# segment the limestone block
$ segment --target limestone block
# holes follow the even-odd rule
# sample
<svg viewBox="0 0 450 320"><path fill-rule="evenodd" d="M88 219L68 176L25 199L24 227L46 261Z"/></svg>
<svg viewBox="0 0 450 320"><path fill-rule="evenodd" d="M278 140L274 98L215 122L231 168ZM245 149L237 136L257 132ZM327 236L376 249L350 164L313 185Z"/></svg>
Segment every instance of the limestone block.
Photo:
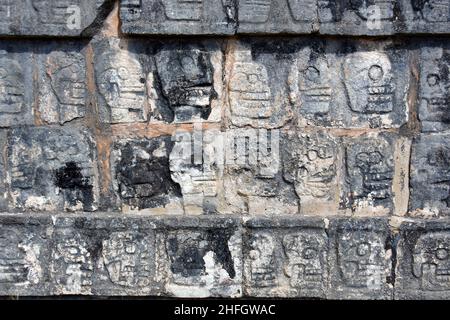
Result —
<svg viewBox="0 0 450 320"><path fill-rule="evenodd" d="M449 171L450 155L449 142L450 134L422 134L415 139L412 146L410 181L410 197L409 208L412 215L436 216L441 215L448 215L450 202L449 203L450 179Z"/></svg>
<svg viewBox="0 0 450 320"><path fill-rule="evenodd" d="M329 235L332 240L329 263L331 271L331 293L329 298L336 299L393 299L392 258L391 237L386 219L381 218L377 219L374 218L370 219L365 219L340 219L332 220L330 224L330 231Z"/></svg>
<svg viewBox="0 0 450 320"><path fill-rule="evenodd" d="M445 220L420 220L405 222L400 226L400 237L397 249L397 260L395 294L395 299L415 299L419 300L428 299L448 299L450 290L450 226L449 222L446 218Z"/></svg>
<svg viewBox="0 0 450 320"><path fill-rule="evenodd" d="M273 219L261 218L253 218L245 223L244 248L244 274L245 292L247 296L258 297L280 297L325 298L329 290L328 261L329 240L325 228L325 224L323 220L316 218L277 218Z"/></svg>
<svg viewBox="0 0 450 320"><path fill-rule="evenodd" d="M107 0L34 0L28 1L0 0L0 35L13 36L81 36L90 35L95 32L99 28L101 20L105 19L108 14L112 9L113 5L113 1Z"/></svg>
<svg viewBox="0 0 450 320"><path fill-rule="evenodd" d="M98 193L98 185L95 144L89 131L82 128L69 128L24 127L11 130L7 150L8 168L7 179L10 185L10 197L12 202L11 206L15 209L38 211L53 211L57 210L76 211L93 211L97 209Z"/></svg>
<svg viewBox="0 0 450 320"><path fill-rule="evenodd" d="M189 35L204 34L225 35L234 33L236 26L234 1L224 0L198 0L194 1L172 0L122 0L121 5L122 31L126 34L172 34Z"/></svg>

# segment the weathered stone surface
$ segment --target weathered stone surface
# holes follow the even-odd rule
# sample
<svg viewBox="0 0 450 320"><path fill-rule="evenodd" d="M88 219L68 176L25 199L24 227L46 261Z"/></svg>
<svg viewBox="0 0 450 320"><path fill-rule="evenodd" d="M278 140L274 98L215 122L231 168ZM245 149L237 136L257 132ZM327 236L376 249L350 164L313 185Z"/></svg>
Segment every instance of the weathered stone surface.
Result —
<svg viewBox="0 0 450 320"><path fill-rule="evenodd" d="M393 181L395 168L394 157L395 135L384 133L378 134L369 134L356 138L346 138L345 163L346 174L343 182L343 190L341 194L341 207L348 208L357 213L376 214L389 214L393 204L392 200L393 196Z"/></svg>
<svg viewBox="0 0 450 320"><path fill-rule="evenodd" d="M94 40L95 62L95 72L98 96L100 120L105 123L126 123L154 121L175 122L187 122L209 120L219 122L222 110L222 72L223 56L219 42L213 41L204 41L191 43L172 41L162 44L158 41L124 41L117 38L100 39Z"/></svg>
<svg viewBox="0 0 450 320"><path fill-rule="evenodd" d="M18 216L1 216L0 217L0 295L47 295L51 293L50 289L48 265L51 247L51 221L49 217L31 217L25 218Z"/></svg>
<svg viewBox="0 0 450 320"><path fill-rule="evenodd" d="M449 299L450 289L450 224L448 220L430 220L424 221L405 222L401 225L400 232L400 238L398 243L395 294L395 299Z"/></svg>
<svg viewBox="0 0 450 320"><path fill-rule="evenodd" d="M280 151L280 133L277 129L273 130L259 129L234 129L226 132L226 153L224 183L224 189L223 193L225 204L225 213L246 213L254 215L268 215L293 214L299 212L298 199L291 185L287 184L283 178Z"/></svg>
<svg viewBox="0 0 450 320"><path fill-rule="evenodd" d="M238 33L263 33L267 34L286 33L312 33L350 35L391 35L399 33L449 33L448 22L450 18L450 6L447 0L430 0L426 1L404 0L373 0L363 1L341 0L337 1L331 0L265 0L257 2L250 0L239 0L238 5Z"/></svg>
<svg viewBox="0 0 450 320"><path fill-rule="evenodd" d="M324 214L333 214L338 210L339 196L339 191L338 178L341 172L343 151L340 147L341 139L332 136L324 131L299 132L290 130L287 134L282 136L282 146L283 174L285 179L294 184L295 191L300 200L300 212L303 214L311 214L315 215Z"/></svg>
<svg viewBox="0 0 450 320"><path fill-rule="evenodd" d="M156 294L161 290L156 279L155 246L155 227L153 223L131 217L126 218L112 217L64 217L55 217L54 229L52 236L52 251L50 267L50 276L53 286L53 294L64 295L141 295Z"/></svg>
<svg viewBox="0 0 450 320"><path fill-rule="evenodd" d="M314 40L303 38L286 40L260 39L250 39L236 43L232 48L232 65L227 68L229 80L228 88L229 104L228 117L231 125L239 127L248 126L270 128L283 126L286 122L294 117L300 126L313 126L356 128L397 128L406 123L408 116L405 98L409 89L409 51L387 42L369 44L356 41L351 41L344 46L340 42L332 40Z"/></svg>
<svg viewBox="0 0 450 320"><path fill-rule="evenodd" d="M0 127L7 127L28 124L32 124L34 120L32 109L32 104L34 97L34 93L32 83L32 77L33 69L31 52L20 50L18 46L3 40L0 44Z"/></svg>
<svg viewBox="0 0 450 320"><path fill-rule="evenodd" d="M450 203L450 177L449 173L450 155L449 140L450 142L450 134L422 134L415 139L412 147L410 181L410 209L413 214L426 215L448 215Z"/></svg>
<svg viewBox="0 0 450 320"><path fill-rule="evenodd" d="M324 221L316 218L290 219L286 218L273 220L257 218L245 222L246 232L244 236L244 256L245 294L249 296L262 297L309 297L324 298L328 292L328 254L329 242L325 227Z"/></svg>
<svg viewBox="0 0 450 320"><path fill-rule="evenodd" d="M428 47L424 47L421 51L420 62L421 68L420 73L419 118L421 122L423 132L438 132L450 129L450 119L448 115L448 110L450 102L450 50L448 46L436 46L435 44Z"/></svg>
<svg viewBox="0 0 450 320"><path fill-rule="evenodd" d="M180 34L184 35L207 34L214 34L221 35L234 33L236 27L235 14L235 2L230 0L203 0L191 1L169 0L123 0L121 3L121 9L122 31L126 34Z"/></svg>
<svg viewBox="0 0 450 320"><path fill-rule="evenodd" d="M191 219L187 220L171 219L164 221L166 229L158 233L157 256L158 272L166 281L165 289L168 295L180 297L240 297L242 293L242 235L236 219L227 218Z"/></svg>
<svg viewBox="0 0 450 320"><path fill-rule="evenodd" d="M171 178L169 162L169 156L173 147L173 142L170 136L162 136L154 139L132 140L122 140L117 142L114 147L111 160L113 168L115 181L115 189L122 204L123 211L138 210L143 210L156 213L183 214L183 209L180 200L181 193L180 188Z"/></svg>
<svg viewBox="0 0 450 320"><path fill-rule="evenodd" d="M386 219L337 219L331 221L329 236L333 241L330 250L330 257L329 261L331 278L331 293L329 297L335 299L392 299L393 290L392 267L392 253L390 233Z"/></svg>
<svg viewBox="0 0 450 320"><path fill-rule="evenodd" d="M99 28L102 21L112 9L113 1L109 0L36 0L26 1L0 0L0 35L13 36L21 35L28 36L71 36L90 35Z"/></svg>
<svg viewBox="0 0 450 320"><path fill-rule="evenodd" d="M180 186L183 197L183 205L186 214L191 214L214 213L220 210L219 197L219 193L223 192L222 183L224 167L224 152L223 148L224 138L224 134L218 130L210 130L204 131L198 130L193 133L184 131L180 131L176 132L174 137L175 143L170 155L170 170L172 180Z"/></svg>
<svg viewBox="0 0 450 320"><path fill-rule="evenodd" d="M53 44L48 45L37 49L37 56L35 64L39 74L38 81L39 90L36 94L38 97L36 112L40 121L49 124L58 123L62 124L85 116L88 103L86 67L85 54L82 43L73 43L67 42L63 47Z"/></svg>
<svg viewBox="0 0 450 320"><path fill-rule="evenodd" d="M97 209L98 189L96 158L93 140L88 130L73 128L46 128L42 127L28 128L15 128L11 131L7 148L8 170L8 179L10 186L11 207L15 209L23 209L35 211L52 211L57 210L80 211L93 211Z"/></svg>

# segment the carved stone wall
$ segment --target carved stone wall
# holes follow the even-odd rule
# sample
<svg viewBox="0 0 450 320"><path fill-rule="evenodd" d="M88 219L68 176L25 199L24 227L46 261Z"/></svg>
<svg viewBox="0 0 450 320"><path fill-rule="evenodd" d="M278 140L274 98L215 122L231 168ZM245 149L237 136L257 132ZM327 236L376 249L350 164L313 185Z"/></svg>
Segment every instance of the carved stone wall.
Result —
<svg viewBox="0 0 450 320"><path fill-rule="evenodd" d="M335 299L450 299L450 0L336 0L56 0L0 1L0 296L37 296L58 295L208 297L285 297Z"/></svg>

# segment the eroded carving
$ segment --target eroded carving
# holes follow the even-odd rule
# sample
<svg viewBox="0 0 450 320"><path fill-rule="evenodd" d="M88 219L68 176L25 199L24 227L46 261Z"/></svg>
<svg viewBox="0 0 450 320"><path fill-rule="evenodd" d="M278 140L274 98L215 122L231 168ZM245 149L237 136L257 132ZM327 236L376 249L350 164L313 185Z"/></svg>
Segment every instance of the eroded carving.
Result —
<svg viewBox="0 0 450 320"><path fill-rule="evenodd" d="M9 145L8 150L12 194L14 205L18 208L25 208L35 210L66 210L73 211L78 210L91 211L96 210L97 181L95 177L96 169L94 163L93 146L87 132L67 129L25 128L12 130L12 140Z"/></svg>
<svg viewBox="0 0 450 320"><path fill-rule="evenodd" d="M147 80L140 62L132 53L118 49L111 49L103 53L98 59L98 66L96 76L97 86L106 106L105 115L103 115L105 121L113 123L134 122L143 122L147 120L148 116L147 85ZM153 84L148 84L151 88Z"/></svg>
<svg viewBox="0 0 450 320"><path fill-rule="evenodd" d="M148 239L139 237L134 232L115 232L106 240L102 241L102 258L110 279L112 283L122 286L129 287L144 287L150 284L152 277L152 271L151 266L152 258L150 254L150 246Z"/></svg>
<svg viewBox="0 0 450 320"><path fill-rule="evenodd" d="M434 291L450 290L450 234L443 232L433 232L422 235L417 241L413 251L412 269L414 276L420 279L421 290Z"/></svg>
<svg viewBox="0 0 450 320"><path fill-rule="evenodd" d="M277 285L277 273L276 269L275 246L276 241L271 235L264 233L256 233L251 236L249 243L250 249L248 258L249 260L249 281L251 286L256 287L273 287Z"/></svg>
<svg viewBox="0 0 450 320"><path fill-rule="evenodd" d="M424 20L428 22L448 22L450 15L450 3L446 0L411 0L411 2L413 9L420 20Z"/></svg>
<svg viewBox="0 0 450 320"><path fill-rule="evenodd" d="M423 209L438 214L440 210L447 209L450 205L450 148L448 144L450 137L447 135L439 135L435 136L429 135L422 135L413 145L411 164L411 179L410 183L411 187L410 210Z"/></svg>
<svg viewBox="0 0 450 320"><path fill-rule="evenodd" d="M232 68L230 77L229 94L231 113L231 120L234 125L241 127L247 125L251 125L255 127L268 121L273 112L271 102L271 90L269 86L269 80L267 71L264 65L253 62L250 49L241 48L235 54L235 61Z"/></svg>
<svg viewBox="0 0 450 320"><path fill-rule="evenodd" d="M330 137L327 133L321 131L316 133L293 134L286 139L295 144L295 148L290 147L290 143L284 148L285 154L284 175L287 180L294 183L296 192L300 199L305 198L313 198L315 202L320 199L331 200L337 186L336 173L337 175L337 161L338 149L336 141Z"/></svg>
<svg viewBox="0 0 450 320"><path fill-rule="evenodd" d="M327 264L326 252L327 238L325 233L321 231L305 230L297 233L291 233L283 237L283 245L287 260L285 264L285 273L290 279L290 283L291 287L306 290L317 290L324 291L326 284Z"/></svg>
<svg viewBox="0 0 450 320"><path fill-rule="evenodd" d="M18 61L5 57L0 57L0 117L7 117L12 114L20 114L24 111L25 79L23 70Z"/></svg>
<svg viewBox="0 0 450 320"><path fill-rule="evenodd" d="M392 183L394 172L393 147L389 141L381 137L375 138L371 138L365 137L347 147L346 152L347 181L351 190L350 199L351 205L354 209L359 206L363 207L369 205L382 205L388 207L391 205L392 191Z"/></svg>
<svg viewBox="0 0 450 320"><path fill-rule="evenodd" d="M351 231L341 231L338 235L338 260L339 270L343 281L346 286L357 288L380 289L383 282L384 271L385 267L385 260L384 241L382 235L374 232L361 230L353 230Z"/></svg>
<svg viewBox="0 0 450 320"><path fill-rule="evenodd" d="M343 69L345 86L349 100L349 104L352 111L357 113L376 114L383 114L392 112L394 107L394 93L395 89L394 76L391 63L389 58L385 53L377 52L359 52L348 56L345 60Z"/></svg>
<svg viewBox="0 0 450 320"><path fill-rule="evenodd" d="M450 114L449 110L450 102L450 51L442 48L424 48L422 52L421 69L421 76L420 80L421 90L420 94L421 102L419 106L419 117L422 122L422 131L436 131L450 129Z"/></svg>
<svg viewBox="0 0 450 320"><path fill-rule="evenodd" d="M272 0L239 0L239 8L238 12L239 16L239 22L256 23L263 23L267 21L269 17L271 5Z"/></svg>
<svg viewBox="0 0 450 320"><path fill-rule="evenodd" d="M207 119L211 111L211 101L215 95L213 84L213 67L211 62L212 54L197 46L192 48L163 50L158 53L155 58L164 97L168 100L170 107L174 112L175 116L175 121L187 121L200 118Z"/></svg>
<svg viewBox="0 0 450 320"><path fill-rule="evenodd" d="M169 135L149 140L135 140L125 141L116 146L116 150L119 154L115 165L117 184L117 190L123 202L132 208L136 208L141 209L163 207L169 203L172 196L176 198L182 195L178 185L171 180L169 158L173 143Z"/></svg>
<svg viewBox="0 0 450 320"><path fill-rule="evenodd" d="M52 277L55 282L55 286L59 293L64 294L87 294L91 293L92 283L92 277L94 268L93 257L88 249L88 245L85 239L79 233L69 230L59 230L55 238L54 249L52 253L52 262L51 267Z"/></svg>

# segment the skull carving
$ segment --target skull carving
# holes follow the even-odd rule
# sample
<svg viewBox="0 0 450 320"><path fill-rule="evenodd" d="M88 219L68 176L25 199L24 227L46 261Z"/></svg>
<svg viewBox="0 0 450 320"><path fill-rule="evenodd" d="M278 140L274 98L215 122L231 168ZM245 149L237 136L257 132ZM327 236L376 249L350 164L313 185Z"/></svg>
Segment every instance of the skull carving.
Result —
<svg viewBox="0 0 450 320"><path fill-rule="evenodd" d="M240 0L239 3L239 11L238 9L239 16L239 22L256 23L262 23L267 22L270 12L271 4L271 0Z"/></svg>
<svg viewBox="0 0 450 320"><path fill-rule="evenodd" d="M312 22L316 20L318 13L319 3L318 5L319 0L288 0L289 9L294 20L301 22Z"/></svg>
<svg viewBox="0 0 450 320"><path fill-rule="evenodd" d="M52 270L56 275L56 281L65 293L83 293L86 289L88 293L92 284L92 280L93 266L91 254L87 249L87 243L83 240L79 234L72 235L66 234L58 239L55 252L53 254L53 260L54 262Z"/></svg>
<svg viewBox="0 0 450 320"><path fill-rule="evenodd" d="M362 143L353 145L347 148L347 170L349 174L351 186L351 195L354 201L362 198L363 202L368 200L375 202L389 200L392 194L392 182L394 174L394 162L392 152L392 148L387 140L382 139L360 141Z"/></svg>
<svg viewBox="0 0 450 320"><path fill-rule="evenodd" d="M0 112L10 114L18 113L22 112L24 104L25 87L24 86L24 76L23 71L18 62L7 58L0 58Z"/></svg>
<svg viewBox="0 0 450 320"><path fill-rule="evenodd" d="M423 49L425 50L422 55L425 60L422 69L423 76L421 78L421 103L419 107L419 116L421 121L425 122L424 128L427 128L427 122L433 122L435 126L446 125L450 125L450 114L449 110L450 102L450 51L439 48L433 48L431 49Z"/></svg>
<svg viewBox="0 0 450 320"><path fill-rule="evenodd" d="M335 182L336 175L337 147L336 143L324 133L317 133L315 134L308 134L302 137L300 141L301 147L298 151L299 153L296 158L297 162L297 167L295 170L294 182L296 192L299 197L306 196L311 196L317 198L332 197L332 188Z"/></svg>
<svg viewBox="0 0 450 320"><path fill-rule="evenodd" d="M285 272L290 278L291 287L297 288L312 289L322 288L323 284L325 270L326 256L325 246L326 244L326 236L323 232L311 231L305 231L294 234L290 234L284 237L283 244L286 255L288 258L288 263L285 268Z"/></svg>
<svg viewBox="0 0 450 320"><path fill-rule="evenodd" d="M32 0L33 7L36 11L38 15L40 22L47 25L66 25L68 20L67 19L69 16L67 9L70 5L73 5L73 1L67 0L50 0L52 1L44 0Z"/></svg>
<svg viewBox="0 0 450 320"><path fill-rule="evenodd" d="M143 0L122 0L121 3L121 16L127 20L130 21L135 21L140 19L141 15L141 8L142 4L141 1Z"/></svg>
<svg viewBox="0 0 450 320"><path fill-rule="evenodd" d="M422 289L431 291L450 290L450 234L443 232L433 232L421 236L418 240L413 251L413 275L420 279Z"/></svg>
<svg viewBox="0 0 450 320"><path fill-rule="evenodd" d="M350 101L349 102L351 110L358 113L373 114L385 114L393 111L394 102L393 101L395 88L391 62L386 54L378 52L362 52L352 54L345 60L344 67L344 78L346 90Z"/></svg>
<svg viewBox="0 0 450 320"><path fill-rule="evenodd" d="M131 233L122 233L118 232L111 235L111 237L107 240L103 241L103 247L102 254L106 268L107 269L112 282L119 285L131 287L137 286L141 287L149 284L150 269L148 245L145 240L139 240Z"/></svg>
<svg viewBox="0 0 450 320"><path fill-rule="evenodd" d="M165 10L166 17L170 20L180 20L197 21L202 19L203 13L204 0L164 0L163 3Z"/></svg>
<svg viewBox="0 0 450 320"><path fill-rule="evenodd" d="M214 95L213 84L213 68L211 62L211 55L199 48L190 48L183 50L164 50L158 53L156 57L156 64L158 69L158 73L161 80L163 92L175 114L175 120L184 121L192 120L192 117L197 116L207 119L211 110L211 101Z"/></svg>
<svg viewBox="0 0 450 320"><path fill-rule="evenodd" d="M273 237L263 233L253 234L250 243L250 247L251 249L249 253L250 265L250 281L252 286L259 287L270 287L275 286L277 282L276 276L275 255L274 257L275 243Z"/></svg>
<svg viewBox="0 0 450 320"><path fill-rule="evenodd" d="M271 91L269 85L268 73L265 67L257 63L252 62L252 56L250 50L243 50L237 52L236 61L231 71L230 90L230 102L232 118L232 122L237 125L240 124L246 124L253 119L268 119L271 115Z"/></svg>
<svg viewBox="0 0 450 320"><path fill-rule="evenodd" d="M392 20L394 16L394 8L396 0L350 0L350 8L354 10L361 19L366 20L372 19L379 20Z"/></svg>
<svg viewBox="0 0 450 320"><path fill-rule="evenodd" d="M97 82L100 94L104 97L106 103L110 108L112 122L122 122L145 121L147 116L144 111L144 107L146 100L146 79L140 62L130 54L122 51L115 53L106 53L101 59L102 69L97 76Z"/></svg>
<svg viewBox="0 0 450 320"><path fill-rule="evenodd" d="M369 288L376 289L380 287L382 279L384 267L384 245L381 235L368 231L354 231L350 232L344 231L338 235L338 255L340 272L344 282L350 287L361 288Z"/></svg>
<svg viewBox="0 0 450 320"><path fill-rule="evenodd" d="M64 105L73 106L85 106L85 100L86 87L85 82L85 72L83 66L79 64L83 62L65 55L56 55L49 57L49 64L57 65L57 70L54 72L48 72L50 76L52 87L60 103Z"/></svg>
<svg viewBox="0 0 450 320"><path fill-rule="evenodd" d="M413 0L411 1L413 9L420 15L418 16L428 22L446 22L449 20L450 12L450 4L448 0Z"/></svg>

